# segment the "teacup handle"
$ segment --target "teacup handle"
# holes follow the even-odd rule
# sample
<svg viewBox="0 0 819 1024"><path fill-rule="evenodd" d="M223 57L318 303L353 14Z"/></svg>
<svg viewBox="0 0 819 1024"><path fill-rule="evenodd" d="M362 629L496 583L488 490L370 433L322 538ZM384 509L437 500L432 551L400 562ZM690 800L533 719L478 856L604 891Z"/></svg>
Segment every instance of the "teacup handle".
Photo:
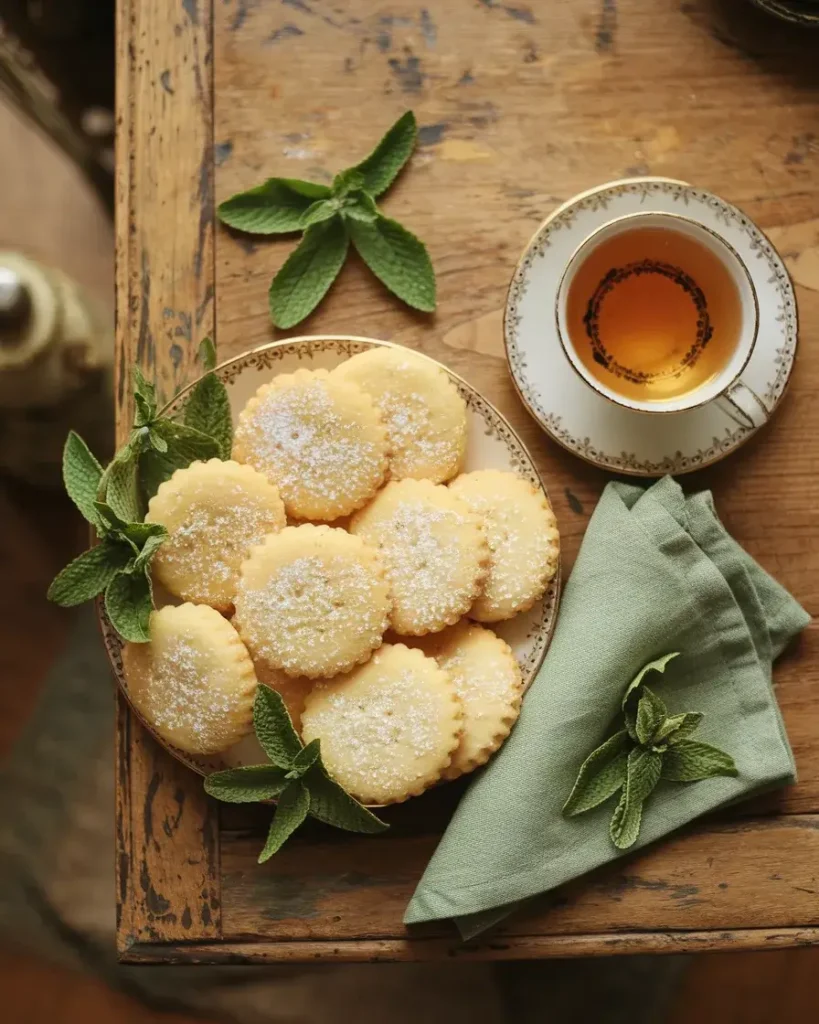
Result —
<svg viewBox="0 0 819 1024"><path fill-rule="evenodd" d="M740 425L754 429L761 427L769 418L770 412L762 400L755 391L739 379L732 384L719 396L717 400L724 412Z"/></svg>

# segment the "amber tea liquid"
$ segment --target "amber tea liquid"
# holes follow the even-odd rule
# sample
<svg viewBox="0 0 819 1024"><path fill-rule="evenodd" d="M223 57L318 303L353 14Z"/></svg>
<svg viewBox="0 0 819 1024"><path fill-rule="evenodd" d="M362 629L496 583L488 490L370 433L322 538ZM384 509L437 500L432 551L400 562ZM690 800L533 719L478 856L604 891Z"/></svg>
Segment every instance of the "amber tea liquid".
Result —
<svg viewBox="0 0 819 1024"><path fill-rule="evenodd" d="M735 351L741 334L743 312L739 291L730 273L721 260L703 244L688 235L665 227L633 227L601 241L585 258L570 283L566 303L566 324L573 348L591 377L623 397L643 402L664 402L687 395L713 379L726 367Z"/></svg>

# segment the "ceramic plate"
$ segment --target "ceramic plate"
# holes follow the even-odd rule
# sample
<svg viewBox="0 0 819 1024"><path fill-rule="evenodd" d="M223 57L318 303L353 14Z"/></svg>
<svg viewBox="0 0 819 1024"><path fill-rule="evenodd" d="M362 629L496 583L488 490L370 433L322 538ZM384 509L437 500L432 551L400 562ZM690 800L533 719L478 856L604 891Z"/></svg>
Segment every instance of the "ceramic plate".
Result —
<svg viewBox="0 0 819 1024"><path fill-rule="evenodd" d="M578 246L592 233L617 217L639 212L681 213L717 233L734 248L746 265L757 294L760 318L757 344L742 377L772 414L782 397L793 366L797 341L797 314L792 284L780 256L766 237L741 211L714 195L677 180L642 178L613 182L580 195L563 205L541 225L526 249L511 282L505 311L504 328L507 357L515 385L532 415L553 439L591 464L621 473L646 476L684 473L707 466L733 451L753 435L756 429L734 418L717 399L695 410L653 416L621 408L595 392L582 381L565 356L557 333L555 312L557 292L564 269Z"/></svg>
<svg viewBox="0 0 819 1024"><path fill-rule="evenodd" d="M275 342L250 351L219 366L216 372L228 387L234 423L243 407L259 386L278 374L292 372L300 367L332 369L351 355L388 342L345 336L314 336ZM532 458L511 426L495 408L464 380L444 367L466 402L468 417L468 441L465 471L488 468L511 470L546 491ZM515 654L522 670L524 686L528 686L542 662L554 627L560 591L560 567L543 599L530 610L505 623L493 624L492 628L508 642ZM177 758L202 775L221 768L266 760L253 736L220 755L204 756L189 755L166 743L143 721L146 727ZM127 684L122 669L121 640L106 618L102 604L98 603L104 641L119 684L127 699ZM163 411L172 413L183 408L187 387Z"/></svg>

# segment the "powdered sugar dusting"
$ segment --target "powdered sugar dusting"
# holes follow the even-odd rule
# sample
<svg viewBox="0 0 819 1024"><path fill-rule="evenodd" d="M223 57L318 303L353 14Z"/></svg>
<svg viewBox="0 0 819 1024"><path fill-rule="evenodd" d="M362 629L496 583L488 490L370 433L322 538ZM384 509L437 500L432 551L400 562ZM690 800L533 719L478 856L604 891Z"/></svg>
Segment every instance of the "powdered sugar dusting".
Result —
<svg viewBox="0 0 819 1024"><path fill-rule="evenodd" d="M326 380L321 377L269 391L261 396L246 421L240 423L236 433L244 459L277 484L290 514L302 518L331 519L350 513L372 495L383 477L386 466L386 442L365 418L355 416L350 409L342 409L328 389Z"/></svg>
<svg viewBox="0 0 819 1024"><path fill-rule="evenodd" d="M319 688L317 701L309 701L303 719L305 740L321 736L323 757L330 773L343 785L362 799L384 802L405 797L412 791L426 784L447 764L454 737L452 730L451 701L445 693L425 683L414 669L408 667L394 675L388 658L383 667L368 673L367 685L357 685Z"/></svg>
<svg viewBox="0 0 819 1024"><path fill-rule="evenodd" d="M271 570L262 583L241 580L237 597L237 615L241 633L255 656L274 667L309 676L329 675L350 668L377 646L386 627L389 602L385 581L377 568L358 559L326 554L295 556L292 561Z"/></svg>

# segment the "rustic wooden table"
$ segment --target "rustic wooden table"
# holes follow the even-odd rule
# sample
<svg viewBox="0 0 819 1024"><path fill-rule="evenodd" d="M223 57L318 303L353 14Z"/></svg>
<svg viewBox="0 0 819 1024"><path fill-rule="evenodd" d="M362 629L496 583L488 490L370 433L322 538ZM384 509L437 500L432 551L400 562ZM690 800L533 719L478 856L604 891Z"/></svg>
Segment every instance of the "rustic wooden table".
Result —
<svg viewBox="0 0 819 1024"><path fill-rule="evenodd" d="M427 6L357 0L119 0L117 197L118 425L121 437L129 422L129 370L138 361L168 395L191 376L199 339L213 332L223 358L271 339L266 287L292 244L234 236L214 224L214 203L273 174L323 179L362 156L399 112L412 106L421 124L419 150L384 206L427 241L437 271L441 301L435 318L414 315L390 297L352 260L321 309L297 333L354 333L398 340L444 361L486 393L516 425L539 462L555 503L568 569L606 477L547 441L516 399L502 354L501 311L513 266L535 226L554 206L580 190L616 177L651 173L687 179L740 205L778 244L797 284L802 343L789 395L771 425L737 455L688 481L692 487L712 486L728 529L812 611L819 609L819 459L819 98L815 35L779 24L740 0L427 0ZM118 947L126 962L240 963L314 959L361 960L456 957L517 958L624 952L771 948L819 941L819 631L811 627L777 668L777 688L801 775L797 787L698 826L565 889L551 905L531 908L482 942L461 946L448 926L405 930L401 914L460 792L456 783L391 812L392 832L377 840L309 830L263 868L255 863L265 817L208 803L199 780L154 744L120 702L118 729Z"/></svg>

